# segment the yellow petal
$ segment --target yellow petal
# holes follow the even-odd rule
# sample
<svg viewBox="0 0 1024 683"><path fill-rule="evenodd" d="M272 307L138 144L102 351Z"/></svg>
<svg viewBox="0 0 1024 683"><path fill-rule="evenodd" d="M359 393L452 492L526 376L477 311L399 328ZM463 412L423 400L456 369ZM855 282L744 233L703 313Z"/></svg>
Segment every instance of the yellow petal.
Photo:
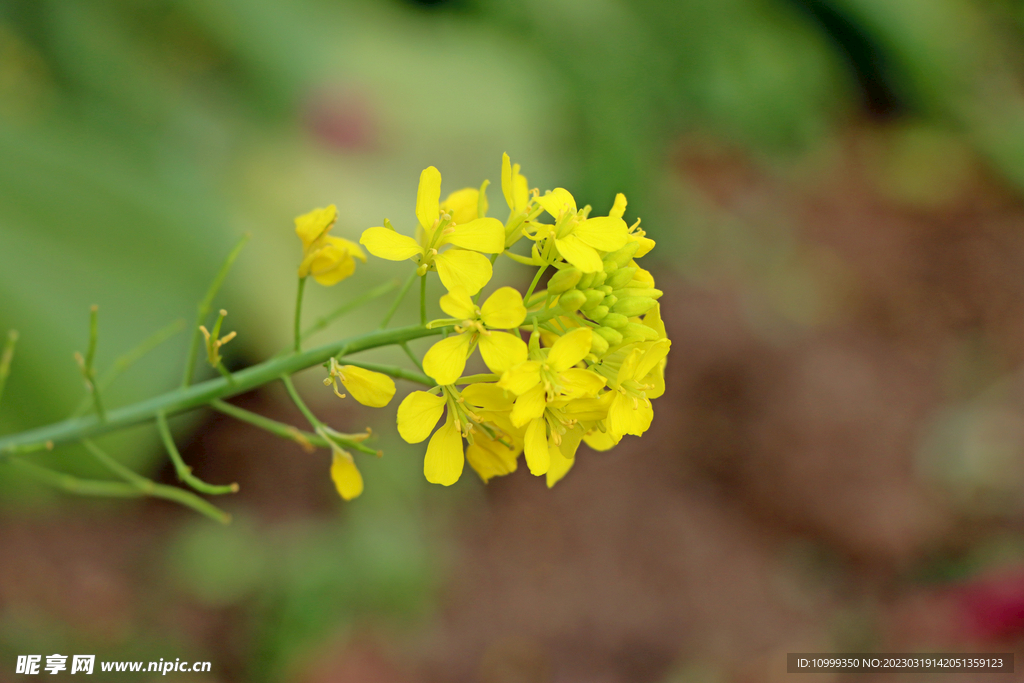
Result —
<svg viewBox="0 0 1024 683"><path fill-rule="evenodd" d="M480 191L474 188L465 188L450 194L440 205L440 209L452 216L452 221L459 225L475 220L478 216L478 211L480 196Z"/></svg>
<svg viewBox="0 0 1024 683"><path fill-rule="evenodd" d="M329 244L316 250L307 261L302 264L306 267L306 274L312 275L317 282L323 286L331 286L352 275L355 270L355 263L347 250ZM299 276L303 275L301 267Z"/></svg>
<svg viewBox="0 0 1024 683"><path fill-rule="evenodd" d="M439 204L441 181L441 175L436 167L430 166L421 172L416 201L416 214L421 227L425 230L431 229L439 214Z"/></svg>
<svg viewBox="0 0 1024 683"><path fill-rule="evenodd" d="M518 396L524 393L535 386L540 382L540 363L536 361L527 361L505 371L498 383L500 387L509 391Z"/></svg>
<svg viewBox="0 0 1024 683"><path fill-rule="evenodd" d="M503 153L502 158L501 183L503 194L510 209L514 211L515 207L513 193L513 179L510 159L508 153Z"/></svg>
<svg viewBox="0 0 1024 683"><path fill-rule="evenodd" d="M565 260L585 273L596 273L603 271L603 263L601 258L594 248L586 244L573 233L564 238L554 240L558 251Z"/></svg>
<svg viewBox="0 0 1024 683"><path fill-rule="evenodd" d="M622 437L615 437L610 434L601 432L595 431L583 437L584 442L591 448L596 451L605 451L609 450L619 443Z"/></svg>
<svg viewBox="0 0 1024 683"><path fill-rule="evenodd" d="M617 374L616 384L620 384L636 377L636 370L640 360L643 356L644 351L639 348L633 348L623 361Z"/></svg>
<svg viewBox="0 0 1024 683"><path fill-rule="evenodd" d="M563 188L557 188L536 199L539 204L552 216L557 219L565 213L570 213L574 214L578 211L574 198L568 191Z"/></svg>
<svg viewBox="0 0 1024 683"><path fill-rule="evenodd" d="M330 471L332 479L338 492L344 500L351 500L357 497L362 493L364 486L363 480L350 454L341 450L334 450Z"/></svg>
<svg viewBox="0 0 1024 683"><path fill-rule="evenodd" d="M550 457L546 433L546 422L542 419L535 419L527 426L524 442L524 450L526 461L531 473L536 476L544 475L548 470L550 465Z"/></svg>
<svg viewBox="0 0 1024 683"><path fill-rule="evenodd" d="M456 225L453 229L453 233L447 236L446 242L462 248L485 253L497 254L504 251L505 241L504 225L498 220L494 218L479 218L462 224Z"/></svg>
<svg viewBox="0 0 1024 683"><path fill-rule="evenodd" d="M544 386L539 383L518 397L515 402L510 417L511 421L515 427L521 427L532 421L538 420L544 413L546 405L546 394Z"/></svg>
<svg viewBox="0 0 1024 683"><path fill-rule="evenodd" d="M518 453L499 442L478 436L473 444L469 445L466 450L466 458L469 463L485 483L495 476L503 476L509 474L517 469Z"/></svg>
<svg viewBox="0 0 1024 683"><path fill-rule="evenodd" d="M595 396L606 383L606 379L591 371L577 368L571 368L560 373L559 378L565 395L571 397Z"/></svg>
<svg viewBox="0 0 1024 683"><path fill-rule="evenodd" d="M437 342L428 350L423 359L423 368L425 373L441 385L447 385L452 384L462 375L470 349L472 338L472 333L464 333L450 336Z"/></svg>
<svg viewBox="0 0 1024 683"><path fill-rule="evenodd" d="M307 249L330 229L337 219L337 208L333 204L323 208L319 208L295 218L295 229L303 244L304 250Z"/></svg>
<svg viewBox="0 0 1024 683"><path fill-rule="evenodd" d="M498 329L511 329L519 326L524 320L527 314L521 294L514 288L505 286L500 288L490 295L481 308L481 318L487 327Z"/></svg>
<svg viewBox="0 0 1024 683"><path fill-rule="evenodd" d="M468 403L476 408L489 411L511 411L514 399L503 389L495 383L475 383L464 388L460 393Z"/></svg>
<svg viewBox="0 0 1024 683"><path fill-rule="evenodd" d="M581 327L573 330L561 336L550 349L547 360L549 366L556 372L562 372L574 366L589 354L591 346L592 334L591 328Z"/></svg>
<svg viewBox="0 0 1024 683"><path fill-rule="evenodd" d="M440 306L445 313L459 320L474 320L477 316L476 307L467 291L462 286L452 288L452 290L440 298Z"/></svg>
<svg viewBox="0 0 1024 683"><path fill-rule="evenodd" d="M519 173L520 166L517 163L513 168L513 199L516 211L523 212L528 208L529 200L529 191L526 177Z"/></svg>
<svg viewBox="0 0 1024 683"><path fill-rule="evenodd" d="M356 401L364 405L377 408L386 406L394 395L396 390L394 382L389 376L352 365L347 365L340 368L342 383Z"/></svg>
<svg viewBox="0 0 1024 683"><path fill-rule="evenodd" d="M423 253L422 248L414 239L383 227L373 227L364 231L360 239L360 244L364 245L370 253L379 258L396 261L406 260Z"/></svg>
<svg viewBox="0 0 1024 683"><path fill-rule="evenodd" d="M487 257L475 252L461 249L449 249L435 257L436 268L443 285L450 291L455 287L462 286L472 296L479 292L490 279L492 274L491 264Z"/></svg>
<svg viewBox="0 0 1024 683"><path fill-rule="evenodd" d="M597 422L606 418L610 404L617 392L607 392L599 397L577 398L568 402L564 409L566 415L581 422Z"/></svg>
<svg viewBox="0 0 1024 683"><path fill-rule="evenodd" d="M616 392L609 410L607 421L608 431L614 436L620 437L626 434L641 436L650 426L653 416L653 410L647 401L639 401L620 393Z"/></svg>
<svg viewBox="0 0 1024 683"><path fill-rule="evenodd" d="M549 489L552 487L565 476L572 467L575 462L575 458L568 458L563 455L558 447L552 446L549 449L549 467L546 473L546 483Z"/></svg>
<svg viewBox="0 0 1024 683"><path fill-rule="evenodd" d="M527 360L528 352L527 345L518 335L497 331L491 331L487 334L481 335L479 341L481 355L486 365L491 371L500 375L510 368Z"/></svg>
<svg viewBox="0 0 1024 683"><path fill-rule="evenodd" d="M640 236L632 234L629 237L629 241L634 241L639 243L639 246L633 258L640 258L648 254L656 245L655 241L645 236Z"/></svg>
<svg viewBox="0 0 1024 683"><path fill-rule="evenodd" d="M405 398L400 405L397 412L397 425L400 436L408 443L419 443L426 439L437 423L443 413L446 401L443 395L438 396L422 391L414 391Z"/></svg>
<svg viewBox="0 0 1024 683"><path fill-rule="evenodd" d="M651 328L657 332L659 338L666 338L666 331L665 326L660 314L660 304L656 304L644 317L643 322L644 325Z"/></svg>
<svg viewBox="0 0 1024 683"><path fill-rule="evenodd" d="M424 474L428 482L449 486L455 483L460 478L464 465L464 460L462 436L450 416L445 423L433 436L428 445L424 461Z"/></svg>
<svg viewBox="0 0 1024 683"><path fill-rule="evenodd" d="M347 250L350 256L357 258L364 263L368 260L361 247L356 243L343 238L327 236L326 243Z"/></svg>
<svg viewBox="0 0 1024 683"><path fill-rule="evenodd" d="M613 206L609 212L609 217L617 218L621 219L623 217L627 204L627 200L624 194L618 193L615 198Z"/></svg>
<svg viewBox="0 0 1024 683"><path fill-rule="evenodd" d="M671 344L670 340L666 339L662 339L651 343L650 347L640 360L637 365L634 377L640 379L645 376L659 363L666 357L669 351Z"/></svg>
<svg viewBox="0 0 1024 683"><path fill-rule="evenodd" d="M587 219L578 225L573 232L582 242L596 249L607 252L618 250L624 246L628 240L628 229L625 222L621 218L605 217L596 217Z"/></svg>

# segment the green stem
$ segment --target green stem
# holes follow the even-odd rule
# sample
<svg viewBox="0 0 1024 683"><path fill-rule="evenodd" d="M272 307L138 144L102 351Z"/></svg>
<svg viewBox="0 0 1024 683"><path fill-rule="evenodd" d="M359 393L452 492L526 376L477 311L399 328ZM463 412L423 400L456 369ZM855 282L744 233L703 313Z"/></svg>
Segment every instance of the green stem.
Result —
<svg viewBox="0 0 1024 683"><path fill-rule="evenodd" d="M283 374L280 378L284 384L292 400L306 419L315 430L323 427L324 425L311 411L302 399L297 390L289 375Z"/></svg>
<svg viewBox="0 0 1024 683"><path fill-rule="evenodd" d="M339 358L339 363L352 365L369 370L382 373L392 377L418 383L430 387L436 386L437 382L424 374L413 372L394 366L350 360L345 358Z"/></svg>
<svg viewBox="0 0 1024 683"><path fill-rule="evenodd" d="M411 350L408 345L409 344L403 342L400 345L403 350L413 363L422 373L423 367L420 361Z"/></svg>
<svg viewBox="0 0 1024 683"><path fill-rule="evenodd" d="M457 379L453 384L458 385L485 382L496 382L500 377L499 375L487 373L488 374L478 374L463 376Z"/></svg>
<svg viewBox="0 0 1024 683"><path fill-rule="evenodd" d="M68 493L85 496L108 497L144 497L145 493L135 486L121 482L82 479L74 476L52 470L24 460L20 458L10 458L8 462L16 466L30 476L43 483Z"/></svg>
<svg viewBox="0 0 1024 683"><path fill-rule="evenodd" d="M525 300L529 300L547 267L547 264L545 264L540 266L529 287L526 293L523 298Z"/></svg>
<svg viewBox="0 0 1024 683"><path fill-rule="evenodd" d="M392 303L384 318L378 328L382 330L386 327L397 310L416 277L417 277L415 269L403 284L401 289Z"/></svg>
<svg viewBox="0 0 1024 683"><path fill-rule="evenodd" d="M87 439L83 439L82 443L93 456L113 473L123 479L138 490L141 494L173 501L197 511L216 521L226 524L230 522L230 515L190 492L174 487L155 483L129 469L114 459L104 451Z"/></svg>
<svg viewBox="0 0 1024 683"><path fill-rule="evenodd" d="M150 352L158 346L185 328L186 322L182 319L178 319L171 324L159 330L130 351L115 360L114 364L98 379L97 384L101 391L107 389L115 379ZM76 417L83 414L88 408L91 403L89 396L83 398L70 417Z"/></svg>
<svg viewBox="0 0 1024 683"><path fill-rule="evenodd" d="M376 331L327 344L301 353L271 358L265 362L234 373L234 385L223 378L216 378L197 384L179 388L161 395L110 411L104 423L92 415L75 418L0 438L0 457L15 452L30 452L47 448L47 443L57 444L74 441L153 420L160 411L169 416L206 405L216 399L226 399L253 389L276 379L283 374L290 374L323 363L333 356L348 354L440 334L447 328L427 329L419 325L401 328Z"/></svg>
<svg viewBox="0 0 1024 683"><path fill-rule="evenodd" d="M297 443L310 453L315 447L330 448L330 443L318 435L300 430L293 426L274 420L223 401L216 399L209 404L211 408L236 419L271 433L277 436Z"/></svg>
<svg viewBox="0 0 1024 683"><path fill-rule="evenodd" d="M421 277L420 284L420 325L427 325L426 316L426 273Z"/></svg>
<svg viewBox="0 0 1024 683"><path fill-rule="evenodd" d="M89 343L82 370L88 392L91 394L95 409L100 421L106 421L106 416L100 396L100 391L96 381L96 374L94 365L96 349L98 342L98 306L93 305L90 310Z"/></svg>
<svg viewBox="0 0 1024 683"><path fill-rule="evenodd" d="M9 330L7 337L0 359L0 398L2 398L7 379L9 375L15 349L18 338L18 332L14 330Z"/></svg>
<svg viewBox="0 0 1024 683"><path fill-rule="evenodd" d="M199 328L204 322L212 307L212 303L231 267L245 244L252 235L245 232L225 259L202 300L197 307L197 315L192 334L181 386L183 388L191 384L201 336Z"/></svg>
<svg viewBox="0 0 1024 683"><path fill-rule="evenodd" d="M157 416L157 427L165 447L174 465L179 480L201 493L212 495L219 495L238 492L239 488L237 482L229 485L214 485L204 482L193 475L192 470L184 461L173 439L165 414L161 412Z"/></svg>
<svg viewBox="0 0 1024 683"><path fill-rule="evenodd" d="M307 278L303 277L299 278L296 302L295 306L294 325L294 342L293 349L295 353L301 352L301 342L302 338L301 329L301 320L302 304L305 285Z"/></svg>
<svg viewBox="0 0 1024 683"><path fill-rule="evenodd" d="M330 313L320 318L310 327L301 334L303 340L327 327L330 323L351 311L391 291L400 285L400 281L394 280L371 290L362 295L357 297Z"/></svg>

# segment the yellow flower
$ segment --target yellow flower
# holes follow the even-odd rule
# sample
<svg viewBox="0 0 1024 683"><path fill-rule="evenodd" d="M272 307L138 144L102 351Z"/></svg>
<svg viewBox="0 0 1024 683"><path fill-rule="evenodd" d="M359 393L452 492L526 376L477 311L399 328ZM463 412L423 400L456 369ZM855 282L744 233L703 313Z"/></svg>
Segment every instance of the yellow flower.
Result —
<svg viewBox="0 0 1024 683"><path fill-rule="evenodd" d="M303 259L297 271L300 278L311 276L322 286L331 286L352 275L355 269L355 258L365 262L367 258L359 245L345 239L327 235L337 219L337 209L333 204L327 207L316 209L295 219L296 232L303 244Z"/></svg>
<svg viewBox="0 0 1024 683"><path fill-rule="evenodd" d="M498 385L517 395L511 415L513 425L520 427L542 416L546 404L559 397L574 398L594 395L607 383L603 377L588 370L574 367L590 353L592 334L590 328L577 328L558 338L550 349L541 349L535 354L538 358L520 363L503 373Z"/></svg>
<svg viewBox="0 0 1024 683"><path fill-rule="evenodd" d="M500 373L527 359L527 346L517 334L498 331L517 328L525 319L527 312L520 293L511 287L503 287L494 292L480 307L476 306L465 288L457 287L440 299L441 308L453 318L448 320L434 321L431 325L455 323L455 334L435 343L423 357L423 371L441 385L453 384L462 374L469 356L478 343L485 365L496 373Z"/></svg>
<svg viewBox="0 0 1024 683"><path fill-rule="evenodd" d="M429 442L424 461L424 475L429 482L448 486L453 484L460 478L464 465L464 459L461 426L450 407L444 425L434 433ZM403 439L410 443L421 443L429 435L440 418L449 399L447 393L437 396L421 391L416 391L409 394L399 406L397 417L398 430Z"/></svg>
<svg viewBox="0 0 1024 683"><path fill-rule="evenodd" d="M509 447L499 441L482 436L477 436L473 443L466 448L465 458L481 478L485 484L493 477L506 475L516 471L519 451Z"/></svg>
<svg viewBox="0 0 1024 683"><path fill-rule="evenodd" d="M574 197L564 188L556 188L536 200L557 221L554 226L535 224L540 229L532 238L541 239L546 237L553 239L558 252L565 260L585 273L597 273L603 270L602 252L611 252L622 248L628 240L628 228L620 215L589 218L584 217L586 211L578 211Z"/></svg>
<svg viewBox="0 0 1024 683"><path fill-rule="evenodd" d="M331 469L331 476L338 492L344 500L352 500L361 494L364 486L362 477L350 453L334 447Z"/></svg>
<svg viewBox="0 0 1024 683"><path fill-rule="evenodd" d="M471 194L452 193L444 203L454 213L442 213L440 199L441 174L432 166L422 171L417 195L416 212L418 222L417 239L403 235L388 227L374 227L364 231L359 242L377 257L397 261L409 259L418 264L421 275L435 269L447 290L462 286L473 296L490 280L492 272L490 261L480 253L498 254L504 250L504 226L495 218L474 217L464 223L459 223L455 217L472 217ZM477 194L477 215L482 202ZM456 248L440 251L446 244Z"/></svg>
<svg viewBox="0 0 1024 683"><path fill-rule="evenodd" d="M336 388L339 380L358 402L364 405L377 408L386 406L395 394L396 388L393 380L387 375L352 365L340 365L335 358L331 358L329 375L324 381L325 385L334 387L334 391L339 398L346 397Z"/></svg>
<svg viewBox="0 0 1024 683"><path fill-rule="evenodd" d="M642 343L631 349L619 368L611 384L614 391L612 402L608 410L607 426L609 434L613 437L620 437L626 434L641 436L649 427L653 418L653 410L650 400L661 395L664 389L663 377L658 380L663 367L662 362L666 357L671 343L667 338L655 341Z"/></svg>
<svg viewBox="0 0 1024 683"><path fill-rule="evenodd" d="M510 421L514 427L525 427L524 450L531 473L538 476L547 472L550 466L549 441L558 447L562 444L562 436L579 418L566 417L565 410L574 399L596 396L607 380L592 371L574 367L590 352L592 333L589 328L577 328L558 338L550 349L540 349L535 352L536 359L524 361L504 373L497 385L517 395L510 414ZM570 446L573 454L582 435L582 431ZM565 457L572 457L563 451L559 451Z"/></svg>

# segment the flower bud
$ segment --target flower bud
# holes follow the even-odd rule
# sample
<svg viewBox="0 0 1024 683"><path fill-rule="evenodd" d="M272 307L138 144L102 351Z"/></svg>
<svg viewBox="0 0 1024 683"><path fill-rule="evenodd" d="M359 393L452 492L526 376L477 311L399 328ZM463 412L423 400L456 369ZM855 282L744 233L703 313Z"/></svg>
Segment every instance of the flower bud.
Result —
<svg viewBox="0 0 1024 683"><path fill-rule="evenodd" d="M609 275L606 279L606 284L610 285L614 290L619 289L624 287L632 280L633 276L637 269L634 267L625 267L617 270Z"/></svg>
<svg viewBox="0 0 1024 683"><path fill-rule="evenodd" d="M581 290L586 290L592 286L595 278L596 273L584 273L577 284L577 288Z"/></svg>
<svg viewBox="0 0 1024 683"><path fill-rule="evenodd" d="M571 313L579 309L581 305L587 301L587 296L579 290L573 289L561 295L559 302L560 307L566 312Z"/></svg>
<svg viewBox="0 0 1024 683"><path fill-rule="evenodd" d="M641 288L633 287L614 290L613 293L620 299L631 297L648 297L656 300L660 298L663 294L662 290L651 288Z"/></svg>
<svg viewBox="0 0 1024 683"><path fill-rule="evenodd" d="M608 294L601 303L604 305L609 307L611 310L618 301L618 297L613 294Z"/></svg>
<svg viewBox="0 0 1024 683"><path fill-rule="evenodd" d="M650 341L658 339L658 333L649 326L638 323L631 322L618 330L623 334L624 341L628 342L637 341Z"/></svg>
<svg viewBox="0 0 1024 683"><path fill-rule="evenodd" d="M596 322L599 322L609 314L609 309L605 306L600 305L595 307L587 313L588 317Z"/></svg>
<svg viewBox="0 0 1024 683"><path fill-rule="evenodd" d="M603 325L618 329L626 326L629 322L628 318L624 315L619 313L609 313L603 317L601 321ZM602 306L601 308L606 308Z"/></svg>
<svg viewBox="0 0 1024 683"><path fill-rule="evenodd" d="M583 275L581 271L576 268L572 267L559 270L549 279L547 287L548 292L557 293L561 293L571 289L577 285Z"/></svg>
<svg viewBox="0 0 1024 683"><path fill-rule="evenodd" d="M656 302L655 299L648 297L628 297L617 301L610 309L616 313L620 313L628 317L642 315L655 306Z"/></svg>
<svg viewBox="0 0 1024 683"><path fill-rule="evenodd" d="M593 334L591 341L591 352L598 356L600 356L607 352L609 347L609 343L603 337L598 334Z"/></svg>
<svg viewBox="0 0 1024 683"><path fill-rule="evenodd" d="M608 275L618 270L618 264L613 260L606 257L602 264L603 272Z"/></svg>
<svg viewBox="0 0 1024 683"><path fill-rule="evenodd" d="M583 292L586 297L586 302L580 306L585 311L590 310L601 304L605 296L603 292L593 289L588 289Z"/></svg>
<svg viewBox="0 0 1024 683"><path fill-rule="evenodd" d="M594 288L600 291L605 295L611 294L613 290L609 285L601 285Z"/></svg>
<svg viewBox="0 0 1024 683"><path fill-rule="evenodd" d="M623 338L622 334L618 331L612 328L605 326L594 329L595 336L599 335L605 339L611 346L622 342Z"/></svg>
<svg viewBox="0 0 1024 683"><path fill-rule="evenodd" d="M605 281L606 277L606 273L602 271L594 274L593 284L590 286L595 287L601 285Z"/></svg>
<svg viewBox="0 0 1024 683"><path fill-rule="evenodd" d="M636 242L629 242L624 246L618 250L609 254L605 257L605 261L612 261L620 268L625 266L632 260L640 245Z"/></svg>

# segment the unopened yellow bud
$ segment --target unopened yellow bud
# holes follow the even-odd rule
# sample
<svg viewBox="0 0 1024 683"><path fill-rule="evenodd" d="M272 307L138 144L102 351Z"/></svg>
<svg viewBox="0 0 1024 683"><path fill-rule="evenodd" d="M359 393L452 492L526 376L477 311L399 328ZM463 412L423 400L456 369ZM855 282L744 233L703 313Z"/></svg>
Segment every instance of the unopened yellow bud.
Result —
<svg viewBox="0 0 1024 683"><path fill-rule="evenodd" d="M583 274L579 269L573 267L560 270L551 277L546 288L549 292L558 293L566 292L576 286Z"/></svg>
<svg viewBox="0 0 1024 683"><path fill-rule="evenodd" d="M612 345L621 343L623 339L622 333L612 328L606 326L602 326L595 329L594 332L599 335Z"/></svg>
<svg viewBox="0 0 1024 683"><path fill-rule="evenodd" d="M612 313L621 314L627 317L632 317L644 314L649 310L654 307L656 303L655 299L648 297L629 297L620 300L611 307Z"/></svg>
<svg viewBox="0 0 1024 683"><path fill-rule="evenodd" d="M563 294L559 299L559 305L565 312L572 313L579 309L582 304L586 302L587 298L583 292L574 289Z"/></svg>
<svg viewBox="0 0 1024 683"><path fill-rule="evenodd" d="M609 313L601 319L602 325L618 329L623 327L628 324L629 320L626 316L619 313Z"/></svg>
<svg viewBox="0 0 1024 683"><path fill-rule="evenodd" d="M615 290L626 286L633 278L633 276L637 269L634 267L622 267L610 274L606 279L605 284L609 285Z"/></svg>

